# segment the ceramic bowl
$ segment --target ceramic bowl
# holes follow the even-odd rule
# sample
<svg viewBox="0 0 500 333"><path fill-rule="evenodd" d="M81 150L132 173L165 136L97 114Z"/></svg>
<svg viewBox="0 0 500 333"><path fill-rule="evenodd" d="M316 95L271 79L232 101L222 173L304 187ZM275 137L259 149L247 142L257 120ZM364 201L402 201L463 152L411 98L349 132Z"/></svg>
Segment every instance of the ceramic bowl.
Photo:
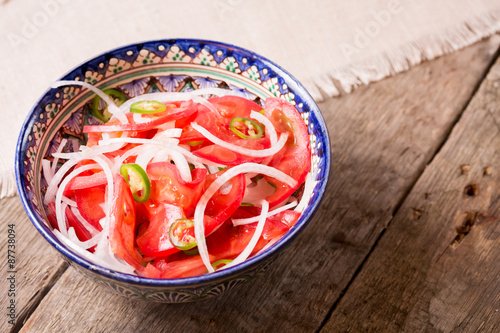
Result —
<svg viewBox="0 0 500 333"><path fill-rule="evenodd" d="M87 89L74 86L47 90L34 106L24 123L18 140L15 166L18 190L25 209L33 224L42 235L62 256L69 264L97 283L103 285L120 294L131 298L170 303L194 301L221 294L255 277L292 242L311 220L324 194L330 170L330 146L326 125L315 102L300 83L287 72L269 60L250 51L231 45L212 41L188 39L168 39L143 42L118 48L95 57L80 65L61 78L63 80L82 80L103 89L117 88L130 98L147 92L166 91L186 91L209 87L218 87L240 91L252 99L260 100L270 96L277 96L294 104L301 113L310 133L312 153L312 168L316 183L307 207L294 227L267 251L231 268L206 275L189 278L164 280L143 278L113 271L90 262L75 253L56 238L48 222L42 199L48 184L42 176L41 161L57 150L62 139L67 138L66 151L75 151L86 141L82 129L84 125L101 123L89 112L94 94Z"/></svg>

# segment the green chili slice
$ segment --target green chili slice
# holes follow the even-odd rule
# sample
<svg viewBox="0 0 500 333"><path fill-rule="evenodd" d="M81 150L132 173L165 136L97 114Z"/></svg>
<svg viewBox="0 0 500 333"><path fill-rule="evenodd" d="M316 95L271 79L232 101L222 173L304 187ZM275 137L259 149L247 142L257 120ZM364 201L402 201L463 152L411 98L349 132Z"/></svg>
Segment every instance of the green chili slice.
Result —
<svg viewBox="0 0 500 333"><path fill-rule="evenodd" d="M214 270L217 270L225 266L233 261L234 260L226 259L222 259L217 261L213 263L212 264L212 268L213 266Z"/></svg>
<svg viewBox="0 0 500 333"><path fill-rule="evenodd" d="M150 101L142 101L134 103L131 106L130 111L136 113L146 114L150 114L162 112L166 110L166 105L162 103L157 101L152 100Z"/></svg>
<svg viewBox="0 0 500 333"><path fill-rule="evenodd" d="M92 101L92 114L96 117L106 123L110 118L111 114L108 110L108 108L97 94ZM103 92L114 100L115 104L118 106L122 105L127 99L123 93L118 90L114 89L107 89L103 91Z"/></svg>
<svg viewBox="0 0 500 333"><path fill-rule="evenodd" d="M130 188L134 199L137 202L143 202L147 201L150 195L151 190L151 186L149 178L143 168L137 164L133 163L129 164L123 164L120 168L120 174L123 176Z"/></svg>
<svg viewBox="0 0 500 333"><path fill-rule="evenodd" d="M194 230L194 221L187 219L178 219L172 223L169 230L169 237L172 244L177 248L181 250L186 251L191 249L197 246L196 238L189 232Z"/></svg>
<svg viewBox="0 0 500 333"><path fill-rule="evenodd" d="M237 117L232 119L230 123L230 127L231 131L241 138L246 139L257 139L263 136L263 129L261 125L257 122L251 119L241 117Z"/></svg>

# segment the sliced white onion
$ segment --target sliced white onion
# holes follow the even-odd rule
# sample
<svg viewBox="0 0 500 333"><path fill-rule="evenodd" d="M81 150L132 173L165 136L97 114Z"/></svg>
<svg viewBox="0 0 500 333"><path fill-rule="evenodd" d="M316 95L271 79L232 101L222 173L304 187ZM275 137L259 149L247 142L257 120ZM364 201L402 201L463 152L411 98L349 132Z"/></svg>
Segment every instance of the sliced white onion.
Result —
<svg viewBox="0 0 500 333"><path fill-rule="evenodd" d="M162 147L154 146L149 146L148 149L143 149L141 153L137 154L137 157L135 163L142 167L144 169L142 170L147 170L147 166L161 148ZM121 165L120 163L120 166L117 166L118 170Z"/></svg>
<svg viewBox="0 0 500 333"><path fill-rule="evenodd" d="M276 190L276 188L270 185L266 179L262 178L255 183L255 187L253 183L246 187L245 190L243 201L244 202L256 205L263 198L267 197L273 194Z"/></svg>
<svg viewBox="0 0 500 333"><path fill-rule="evenodd" d="M97 156L93 157L93 160L99 164L102 168L106 176L107 182L107 186L105 205L107 209L105 211L105 219L107 220L111 214L111 201L112 203L114 185L113 180L113 175L111 171L111 169L108 162L104 161L108 159L103 155L99 155L101 156Z"/></svg>
<svg viewBox="0 0 500 333"><path fill-rule="evenodd" d="M167 122L157 126L157 127L159 131L163 131L168 129L172 129L175 128L175 120L174 120Z"/></svg>
<svg viewBox="0 0 500 333"><path fill-rule="evenodd" d="M63 159L73 159L77 160L90 159L94 156L115 151L121 148L125 142L123 140L121 141L116 140L105 146L101 145L96 145L79 152L63 153L54 153L53 156ZM115 138L118 139L126 139L124 138ZM105 141L104 139L100 141ZM108 141L113 139L109 139Z"/></svg>
<svg viewBox="0 0 500 333"><path fill-rule="evenodd" d="M132 156L136 156L145 151L151 147L142 146L139 146L132 148L120 156L117 156L114 161L112 168L112 174L114 175L118 173L121 166L126 159Z"/></svg>
<svg viewBox="0 0 500 333"><path fill-rule="evenodd" d="M67 141L68 140L63 138L61 141L59 146L56 152L57 153L61 153L63 149L67 142ZM54 174L56 170L59 158L57 157L55 157L52 163L51 171L53 175Z"/></svg>
<svg viewBox="0 0 500 333"><path fill-rule="evenodd" d="M314 192L315 187L318 182L319 181L315 180L316 176L311 172L307 174L306 179L304 185L304 190L301 198L299 203L295 209L294 210L302 213L307 206Z"/></svg>
<svg viewBox="0 0 500 333"><path fill-rule="evenodd" d="M44 158L41 162L42 166L43 175L48 184L51 183L54 173L52 173L51 167L51 163L49 160L45 159Z"/></svg>
<svg viewBox="0 0 500 333"><path fill-rule="evenodd" d="M68 205L68 206L75 207L77 206L76 202L63 195L62 197L62 201Z"/></svg>
<svg viewBox="0 0 500 333"><path fill-rule="evenodd" d="M250 149L246 148L236 145L230 143L222 140L208 131L208 130L197 124L195 122L191 123L192 127L210 141L222 147L241 154L252 157L265 157L273 155L283 148L288 138L288 133L282 133L278 142L274 145L267 149L257 150Z"/></svg>
<svg viewBox="0 0 500 333"><path fill-rule="evenodd" d="M73 167L73 166L77 164L78 160L70 160L63 164L63 165L52 178L48 185L46 193L44 199L44 204L47 204L53 201L56 196L57 191L58 189L58 185L61 180L69 169Z"/></svg>
<svg viewBox="0 0 500 333"><path fill-rule="evenodd" d="M262 174L276 179L287 184L292 187L296 186L297 181L288 175L277 169L267 166L254 163L245 163L229 169L213 182L203 194L195 208L194 219L194 223L195 237L197 241L199 253L204 263L207 268L208 272L215 272L210 262L204 232L203 218L207 203L210 199L220 187L232 178L242 173L247 173L249 172Z"/></svg>
<svg viewBox="0 0 500 333"><path fill-rule="evenodd" d="M266 117L259 112L253 111L251 111L250 116L252 118L256 120L265 126L265 130L268 132L271 144L271 145L275 145L277 142L277 133L275 128L271 121Z"/></svg>
<svg viewBox="0 0 500 333"><path fill-rule="evenodd" d="M62 198L64 190L68 183L77 175L85 171L95 168L95 165L84 165L84 166L77 168L70 173L62 182L58 189L56 194L55 205L56 215L58 226L60 231L63 235L67 236L67 232L65 220L65 216L64 211L62 205Z"/></svg>
<svg viewBox="0 0 500 333"><path fill-rule="evenodd" d="M117 261L113 262L108 261L92 253L77 246L65 236L61 234L58 230L53 230L55 236L63 243L71 249L76 253L89 261L93 264L96 264L101 266L115 271L124 273L129 274L133 274L134 268L128 265L121 263Z"/></svg>
<svg viewBox="0 0 500 333"><path fill-rule="evenodd" d="M212 174L216 173L220 171L219 167L214 165L207 165L207 169L210 174Z"/></svg>
<svg viewBox="0 0 500 333"><path fill-rule="evenodd" d="M89 239L83 242L79 240L73 227L68 228L68 238L76 245L84 250L86 250L96 245L99 241L101 237L101 234L99 233L95 235Z"/></svg>
<svg viewBox="0 0 500 333"><path fill-rule="evenodd" d="M169 151L167 148L161 148L160 146L160 149L155 156L152 161L153 163L160 162L170 162L170 158Z"/></svg>
<svg viewBox="0 0 500 333"><path fill-rule="evenodd" d="M99 233L100 233L98 229L97 229L84 218L77 207L70 207L71 210L75 216L83 226L91 235L93 237ZM92 246L95 245L97 244L93 244Z"/></svg>
<svg viewBox="0 0 500 333"><path fill-rule="evenodd" d="M136 123L144 123L151 122L151 118L143 118L141 114L137 113L133 113L133 119L135 122Z"/></svg>
<svg viewBox="0 0 500 333"><path fill-rule="evenodd" d="M178 138L180 137L182 133L182 129L180 128L171 128L169 129L165 129L162 131L156 134L153 138L153 140L161 140L164 138Z"/></svg>
<svg viewBox="0 0 500 333"><path fill-rule="evenodd" d="M111 114L119 119L123 124L127 124L128 120L124 114L120 110L109 96L99 89L85 82L81 81L61 80L62 81L57 81L51 84L51 88L57 88L63 86L73 85L77 85L82 86L92 91L100 97L104 101L108 104L108 110Z"/></svg>
<svg viewBox="0 0 500 333"><path fill-rule="evenodd" d="M105 140L100 140L99 142L99 146L103 146L103 147L117 143L123 143L144 144L152 144L163 145L174 146L178 144L179 140L174 138L161 140L161 141L157 140L138 138L122 137L118 137L120 138L113 138Z"/></svg>
<svg viewBox="0 0 500 333"><path fill-rule="evenodd" d="M291 202L281 207L268 212L266 218L280 213L283 211L290 209L296 206L297 204L297 198L292 198L295 199ZM254 216L256 217L237 219L232 219L232 222L234 226L244 225L254 223L259 221L259 216Z"/></svg>
<svg viewBox="0 0 500 333"><path fill-rule="evenodd" d="M234 266L243 262L248 258L254 249L259 239L262 234L266 219L267 213L268 215L269 204L266 200L262 200L261 203L262 210L260 215L259 220L254 233L250 241L243 251L231 262L223 267L222 269L225 269Z"/></svg>
<svg viewBox="0 0 500 333"><path fill-rule="evenodd" d="M147 145L157 145L162 146L181 153L187 158L188 162L198 165L203 164L224 167L224 166L205 159L199 157L195 155L186 149L185 149L174 144L163 141L146 139L134 138L114 138L105 141L104 144L127 143L135 143ZM170 139L173 140L179 140L175 139ZM103 140L100 141L103 142Z"/></svg>
<svg viewBox="0 0 500 333"><path fill-rule="evenodd" d="M191 171L189 165L184 155L177 151L173 150L170 152L170 156L175 164L175 165L179 172L181 178L186 182L192 182L192 178Z"/></svg>
<svg viewBox="0 0 500 333"><path fill-rule="evenodd" d="M259 255L264 252L273 245L280 239L281 239L281 236L279 236L272 239L260 250L253 256L255 256Z"/></svg>

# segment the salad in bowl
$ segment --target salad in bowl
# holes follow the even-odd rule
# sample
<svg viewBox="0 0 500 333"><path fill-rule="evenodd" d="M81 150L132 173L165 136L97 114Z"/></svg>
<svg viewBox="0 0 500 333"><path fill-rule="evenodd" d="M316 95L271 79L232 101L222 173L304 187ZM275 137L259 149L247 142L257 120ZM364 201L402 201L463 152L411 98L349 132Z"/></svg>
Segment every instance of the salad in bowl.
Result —
<svg viewBox="0 0 500 333"><path fill-rule="evenodd" d="M128 297L170 303L193 301L221 294L257 276L294 240L311 220L319 205L327 185L330 166L330 147L326 126L317 105L298 81L274 63L252 52L229 44L195 39L166 39L128 45L90 59L53 83L31 110L20 133L16 155L16 174L19 193L27 214L41 235L75 268L96 282Z"/></svg>

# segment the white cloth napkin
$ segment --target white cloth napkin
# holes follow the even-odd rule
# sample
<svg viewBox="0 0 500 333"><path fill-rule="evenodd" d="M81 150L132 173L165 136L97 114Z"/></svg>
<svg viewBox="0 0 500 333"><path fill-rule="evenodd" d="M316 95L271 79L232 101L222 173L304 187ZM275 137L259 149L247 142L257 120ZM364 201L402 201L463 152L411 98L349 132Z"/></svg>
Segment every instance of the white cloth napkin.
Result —
<svg viewBox="0 0 500 333"><path fill-rule="evenodd" d="M186 37L217 40L248 48L273 60L297 77L318 101L325 95L334 96L341 90L349 92L358 85L368 83L407 69L411 66L463 47L500 30L500 0L421 0L417 1L389 0L314 1L300 0L293 1L237 0L192 1L154 0L145 1L121 0L98 1L94 0L42 0L34 2L19 0L4 0L0 7L0 51L0 100L2 120L0 126L0 197L16 193L13 173L15 144L22 123L33 104L49 85L70 69L90 58L107 50L129 43L153 39Z"/></svg>

